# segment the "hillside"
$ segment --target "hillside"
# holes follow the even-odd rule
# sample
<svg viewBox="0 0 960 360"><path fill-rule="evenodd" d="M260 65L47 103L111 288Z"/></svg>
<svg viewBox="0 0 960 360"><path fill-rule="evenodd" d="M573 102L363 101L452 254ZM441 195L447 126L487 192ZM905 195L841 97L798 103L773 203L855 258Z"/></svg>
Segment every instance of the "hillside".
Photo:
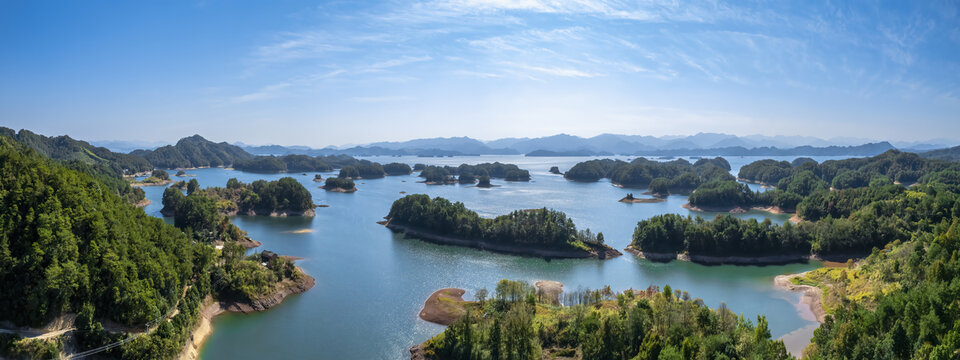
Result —
<svg viewBox="0 0 960 360"><path fill-rule="evenodd" d="M212 167L232 165L235 161L249 159L253 156L241 148L224 142L216 143L207 140L199 135L195 135L178 140L177 145L168 145L152 150L135 150L129 154L142 157L155 167L172 169L177 168Z"/></svg>
<svg viewBox="0 0 960 360"><path fill-rule="evenodd" d="M144 198L144 193L142 189L132 187L124 180L123 176L151 170L153 166L144 159L138 156L113 152L105 148L92 146L88 142L73 139L68 136L48 137L26 130L22 130L18 133L8 128L0 127L0 134L28 147L44 156L57 160L68 168L82 172L91 176L102 182L111 188L119 195L134 204L143 204Z"/></svg>
<svg viewBox="0 0 960 360"><path fill-rule="evenodd" d="M956 146L956 147L940 149L924 152L919 154L920 156L925 158L941 160L950 161L960 161L960 146Z"/></svg>
<svg viewBox="0 0 960 360"><path fill-rule="evenodd" d="M76 140L68 136L48 137L23 129L18 133L12 129L0 126L0 135L9 137L31 148L41 154L48 157L66 162L77 161L93 165L104 165L122 174L129 174L153 170L153 166L147 161L141 157L133 155L113 152L103 147L94 146L84 141Z"/></svg>

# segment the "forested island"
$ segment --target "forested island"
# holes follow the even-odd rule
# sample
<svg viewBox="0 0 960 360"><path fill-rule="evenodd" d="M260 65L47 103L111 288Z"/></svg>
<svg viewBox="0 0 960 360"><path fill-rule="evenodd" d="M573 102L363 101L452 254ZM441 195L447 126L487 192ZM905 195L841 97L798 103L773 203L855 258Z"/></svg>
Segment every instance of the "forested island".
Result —
<svg viewBox="0 0 960 360"><path fill-rule="evenodd" d="M607 177L614 184L618 186L643 188L655 184L661 192L688 193L704 183L717 180L735 180L729 173L731 167L724 158L700 159L693 164L683 159L665 162L652 161L641 157L628 162L620 160L604 159L581 162L575 165L564 174L565 178L575 181L593 182Z"/></svg>
<svg viewBox="0 0 960 360"><path fill-rule="evenodd" d="M521 169L516 165L495 162L493 163L483 163L474 165L462 164L458 167L444 166L438 166L418 164L421 171L419 176L424 178L427 184L454 184L458 182L457 176L463 176L467 183L471 183L475 180L485 178L500 178L506 181L530 181L530 176L529 171ZM418 166L414 166L416 171Z"/></svg>
<svg viewBox="0 0 960 360"><path fill-rule="evenodd" d="M348 193L358 191L353 180L348 178L340 178L330 177L325 180L324 186L321 187L328 191L339 192L343 192Z"/></svg>
<svg viewBox="0 0 960 360"><path fill-rule="evenodd" d="M598 290L587 289L564 294L564 306L556 304L545 294L526 282L501 280L489 300L485 288L477 292L476 301L463 303L463 314L442 333L411 349L411 360L497 359L707 359L791 359L782 340L772 340L767 318L759 315L755 324L723 306L715 310L706 307L702 300L692 298L687 292L673 289L668 285L661 290L653 286L645 290L631 290L615 293L608 287Z"/></svg>
<svg viewBox="0 0 960 360"><path fill-rule="evenodd" d="M200 190L195 178L186 183L187 197L182 193L179 186L170 187L165 190L163 196L163 208L160 212L167 216L174 216L182 211L180 204L191 196L200 196L209 198L215 206L216 210L225 215L303 216L314 216L314 206L312 202L312 197L308 190L296 180L290 177L285 177L275 181L257 180L250 184L239 182L236 178L232 178L227 181L226 187L212 187Z"/></svg>
<svg viewBox="0 0 960 360"><path fill-rule="evenodd" d="M278 257L261 266L262 256L247 257L234 237L243 234L216 211L195 211L193 204L210 210L212 199L194 194L181 207L188 208L175 227L148 215L119 196L95 176L73 170L5 137L0 137L0 215L0 223L4 224L0 237L0 277L2 281L0 319L21 326L40 327L52 322L70 321L73 328L47 340L21 338L16 334L0 334L0 356L11 358L57 358L67 343L75 354L109 344L115 346L96 355L103 358L154 359L172 358L181 352L200 316L202 304L212 301L222 301L262 308L280 301L286 294L304 291L312 285L312 279L302 273L288 260ZM214 240L223 244L222 252L210 245Z"/></svg>
<svg viewBox="0 0 960 360"><path fill-rule="evenodd" d="M486 250L548 258L592 258L607 259L622 254L605 244L602 233L593 234L589 229L578 231L572 220L562 212L546 209L519 210L492 219L482 218L459 202L454 203L439 197L432 199L428 195L417 194L406 196L395 201L387 217L386 226L392 230L429 241L444 244L474 247Z"/></svg>

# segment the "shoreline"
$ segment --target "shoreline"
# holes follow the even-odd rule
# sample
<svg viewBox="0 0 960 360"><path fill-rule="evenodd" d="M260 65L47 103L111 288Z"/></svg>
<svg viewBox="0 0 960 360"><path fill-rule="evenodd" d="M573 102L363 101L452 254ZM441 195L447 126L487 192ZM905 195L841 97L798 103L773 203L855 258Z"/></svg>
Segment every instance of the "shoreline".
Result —
<svg viewBox="0 0 960 360"><path fill-rule="evenodd" d="M772 184L764 182L751 180L743 178L737 177L736 180L739 181L746 183L757 185L759 185L763 188L775 188L776 184Z"/></svg>
<svg viewBox="0 0 960 360"><path fill-rule="evenodd" d="M349 189L345 189L337 187L331 187L321 186L320 188L330 192L349 193L356 192L357 188L356 187Z"/></svg>
<svg viewBox="0 0 960 360"><path fill-rule="evenodd" d="M789 280L795 277L802 277L810 271L802 273L779 275L774 278L774 287L793 292L801 292L802 296L800 305L808 305L816 321L820 323L824 322L826 314L822 304L822 290L818 287L807 285L798 285L794 284Z"/></svg>
<svg viewBox="0 0 960 360"><path fill-rule="evenodd" d="M207 295L201 308L199 318L177 358L179 360L197 360L203 345L213 332L212 320L217 316L226 312L243 313L259 312L268 310L280 304L289 296L306 292L314 286L315 279L303 272L301 268L297 267L297 271L301 274L301 279L295 282L291 281L285 281L277 284L280 288L276 289L273 293L258 299L253 300L248 303L228 302L215 300L211 295Z"/></svg>
<svg viewBox="0 0 960 360"><path fill-rule="evenodd" d="M469 240L434 234L404 225L393 224L387 221L382 224L393 232L417 238L424 241L442 245L452 245L475 248L481 250L508 254L543 258L547 260L557 258L594 258L602 260L609 259L622 255L620 251L608 246L606 249L589 251L537 248L506 244L490 243L478 240Z"/></svg>
<svg viewBox="0 0 960 360"><path fill-rule="evenodd" d="M174 181L172 180L163 180L162 182L156 183L133 182L132 182L128 184L132 187L136 187L155 186L165 186L174 183Z"/></svg>
<svg viewBox="0 0 960 360"><path fill-rule="evenodd" d="M635 204L636 203L659 203L667 201L665 200L667 199L655 197L656 198L638 198L628 199L626 196L618 201L619 202Z"/></svg>
<svg viewBox="0 0 960 360"><path fill-rule="evenodd" d="M796 213L787 212L780 208L775 206L769 206L765 207L761 206L753 206L745 209L745 208L738 206L726 207L728 206L699 206L693 205L688 202L681 206L681 207L691 211L702 212L725 212L739 214L746 213L753 210L765 212L777 215L795 214Z"/></svg>
<svg viewBox="0 0 960 360"><path fill-rule="evenodd" d="M641 258L656 262L686 261L702 265L779 265L795 263L806 263L812 260L822 260L819 256L813 255L798 254L753 256L720 256L698 255L663 253L656 253L644 252L633 247L633 244L625 247L625 251Z"/></svg>

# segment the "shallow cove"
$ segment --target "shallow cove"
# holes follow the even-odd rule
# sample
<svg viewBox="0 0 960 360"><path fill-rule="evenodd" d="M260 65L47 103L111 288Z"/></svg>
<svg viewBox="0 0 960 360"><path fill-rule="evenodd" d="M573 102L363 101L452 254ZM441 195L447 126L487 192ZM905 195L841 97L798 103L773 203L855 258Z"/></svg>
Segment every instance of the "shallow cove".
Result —
<svg viewBox="0 0 960 360"><path fill-rule="evenodd" d="M223 186L231 176L245 182L290 176L301 182L313 195L314 203L332 206L317 209L315 218L237 216L233 221L264 245L257 249L306 258L296 263L317 280L313 290L287 298L284 303L266 312L254 314L225 314L213 319L214 331L201 350L202 359L259 358L314 358L409 359L408 348L442 331L443 327L419 319L417 315L428 296L439 288L452 287L467 289L464 299L472 299L474 291L484 286L491 291L501 278L529 280L555 280L564 283L564 290L608 285L617 290L668 284L703 299L712 308L724 301L731 309L755 321L756 314L766 314L774 338L816 323L802 317L797 308L801 295L773 288L775 275L802 272L816 267L818 263L777 266L703 266L687 262L653 263L626 255L610 260L575 259L551 261L485 252L473 249L439 245L405 238L376 223L386 215L393 201L405 193L424 193L462 202L487 217L519 209L549 207L564 211L581 227L603 232L607 243L620 251L627 246L637 221L662 213L699 214L682 208L687 196L669 196L665 202L652 204L624 204L616 201L637 189L618 188L605 181L594 183L570 182L547 171L554 165L564 171L585 158L528 158L521 156L485 156L450 158L368 158L373 161L451 165L498 161L516 164L531 171L532 182L491 181L501 187L486 189L455 185L431 186L419 183L415 175L371 179L357 185L360 191L350 194L326 192L313 183L313 174L256 174L218 168L188 170L204 186ZM152 204L145 208L148 214L159 216L163 187L144 188ZM749 212L739 217L773 220L780 224L788 218L761 212ZM735 174L741 165L766 157L729 158ZM313 232L291 233L306 228Z"/></svg>

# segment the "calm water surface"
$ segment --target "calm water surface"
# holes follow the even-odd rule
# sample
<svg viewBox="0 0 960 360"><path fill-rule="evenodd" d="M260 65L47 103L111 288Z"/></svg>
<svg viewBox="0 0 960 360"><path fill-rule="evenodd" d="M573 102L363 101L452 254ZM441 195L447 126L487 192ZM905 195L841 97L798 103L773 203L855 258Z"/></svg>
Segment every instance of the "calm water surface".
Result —
<svg viewBox="0 0 960 360"><path fill-rule="evenodd" d="M457 287L468 290L467 299L479 288L493 289L497 281L504 278L534 281L541 279L563 281L565 289L611 287L616 290L668 284L706 302L711 308L726 303L732 310L754 320L759 313L767 315L773 337L808 338L816 324L808 310L799 305L800 294L773 289L773 276L813 269L818 263L777 266L703 266L685 262L653 263L626 255L610 260L545 260L489 253L472 249L431 244L399 236L377 224L388 212L393 201L407 194L424 193L462 202L483 216L493 216L519 209L547 207L565 211L579 227L603 232L607 243L620 250L629 244L636 222L664 212L712 217L716 214L692 212L682 208L687 196L670 196L665 203L627 204L618 202L626 193L644 190L615 188L608 182L574 183L547 172L551 166L559 166L562 172L586 158L528 158L521 156L483 156L450 158L376 157L372 161L452 165L498 161L517 164L531 172L532 182L492 182L503 186L487 189L456 185L430 186L420 183L415 175L357 181L358 192L350 194L325 192L312 180L314 174L256 174L217 168L191 170L203 187L224 185L231 176L248 183L258 179L274 180L288 175L297 179L311 191L315 203L330 206L316 209L316 218L234 217L233 222L263 244L259 249L305 258L297 264L317 280L314 288L266 312L255 314L224 314L214 319L214 332L201 350L202 359L273 358L370 359L409 359L408 348L441 332L443 327L420 320L417 315L425 299L438 288ZM153 202L144 210L159 217L163 187L145 187L146 195ZM788 217L752 212L738 216L783 223ZM731 157L732 172L761 157ZM306 233L292 233L304 229L313 230Z"/></svg>

